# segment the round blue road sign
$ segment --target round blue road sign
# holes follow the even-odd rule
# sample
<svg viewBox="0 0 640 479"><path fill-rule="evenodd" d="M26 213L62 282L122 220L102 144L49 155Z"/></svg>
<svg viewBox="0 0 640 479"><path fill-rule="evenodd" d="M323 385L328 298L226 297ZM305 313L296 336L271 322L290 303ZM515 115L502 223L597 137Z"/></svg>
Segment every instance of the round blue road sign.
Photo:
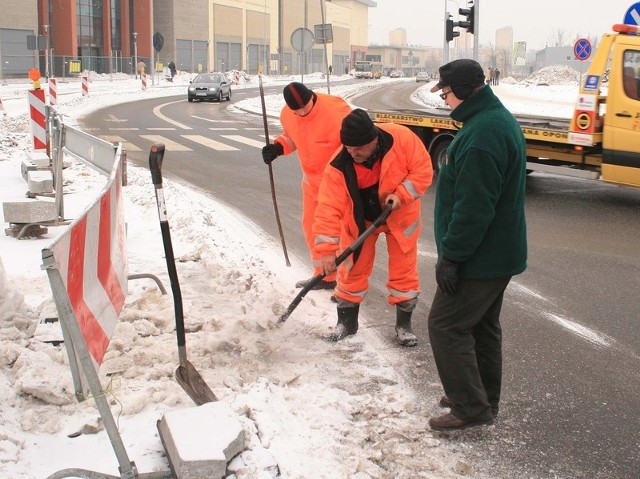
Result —
<svg viewBox="0 0 640 479"><path fill-rule="evenodd" d="M590 56L592 51L592 46L589 40L584 38L579 38L574 45L574 54L576 58L581 61L587 60Z"/></svg>

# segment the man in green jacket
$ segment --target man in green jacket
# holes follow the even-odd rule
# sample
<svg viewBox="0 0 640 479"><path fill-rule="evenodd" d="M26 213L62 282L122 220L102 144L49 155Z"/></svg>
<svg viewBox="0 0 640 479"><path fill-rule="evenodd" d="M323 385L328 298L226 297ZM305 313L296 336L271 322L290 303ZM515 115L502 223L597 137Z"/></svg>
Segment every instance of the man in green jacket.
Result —
<svg viewBox="0 0 640 479"><path fill-rule="evenodd" d="M513 276L526 270L527 250L525 214L526 144L519 124L486 84L482 67L474 60L460 59L441 66L439 82L430 91L441 91L440 96L451 109L450 118L463 124L447 151L447 158L438 173L434 215L435 237L438 254L436 269L437 288L428 319L429 334L435 361L445 394L440 401L441 406L451 408L450 412L429 420L430 427L435 430L447 431L492 424L498 413L502 372L502 338L499 318L505 290Z"/></svg>

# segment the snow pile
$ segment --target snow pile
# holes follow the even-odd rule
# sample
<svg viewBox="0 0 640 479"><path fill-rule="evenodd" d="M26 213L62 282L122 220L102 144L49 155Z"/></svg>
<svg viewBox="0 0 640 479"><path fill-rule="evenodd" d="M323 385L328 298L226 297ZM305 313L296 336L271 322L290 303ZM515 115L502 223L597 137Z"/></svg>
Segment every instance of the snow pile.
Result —
<svg viewBox="0 0 640 479"><path fill-rule="evenodd" d="M491 87L508 110L515 115L534 115L553 118L571 118L579 88L579 73L567 67L561 66L551 66L539 70L526 79L518 83L507 81ZM443 114L448 114L450 110L439 95L439 91L431 94L430 90L435 83L434 81L416 90L411 97L415 103L431 108L443 110ZM544 98L549 101L543 103L539 102L540 96L540 90L537 86L545 86Z"/></svg>
<svg viewBox="0 0 640 479"><path fill-rule="evenodd" d="M519 83L526 85L544 86L545 85L570 85L575 86L579 85L580 73L572 68L564 65L555 65L551 66L545 67L533 73Z"/></svg>

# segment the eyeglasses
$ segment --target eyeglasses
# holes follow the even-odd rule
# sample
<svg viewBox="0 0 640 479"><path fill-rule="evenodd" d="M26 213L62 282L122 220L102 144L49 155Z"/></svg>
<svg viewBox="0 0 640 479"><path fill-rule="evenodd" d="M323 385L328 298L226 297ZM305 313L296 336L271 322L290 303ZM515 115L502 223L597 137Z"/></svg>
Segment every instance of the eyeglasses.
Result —
<svg viewBox="0 0 640 479"><path fill-rule="evenodd" d="M447 96L451 93L452 93L452 90L448 90L450 91L444 92L439 95L442 100L446 100Z"/></svg>

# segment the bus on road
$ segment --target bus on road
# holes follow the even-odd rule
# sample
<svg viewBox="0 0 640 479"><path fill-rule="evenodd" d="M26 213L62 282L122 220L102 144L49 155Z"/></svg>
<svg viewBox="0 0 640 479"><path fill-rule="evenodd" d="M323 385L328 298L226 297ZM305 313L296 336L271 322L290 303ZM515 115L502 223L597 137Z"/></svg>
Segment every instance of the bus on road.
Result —
<svg viewBox="0 0 640 479"><path fill-rule="evenodd" d="M361 78L376 79L381 78L383 70L383 65L381 62L373 61L355 61L355 78Z"/></svg>

